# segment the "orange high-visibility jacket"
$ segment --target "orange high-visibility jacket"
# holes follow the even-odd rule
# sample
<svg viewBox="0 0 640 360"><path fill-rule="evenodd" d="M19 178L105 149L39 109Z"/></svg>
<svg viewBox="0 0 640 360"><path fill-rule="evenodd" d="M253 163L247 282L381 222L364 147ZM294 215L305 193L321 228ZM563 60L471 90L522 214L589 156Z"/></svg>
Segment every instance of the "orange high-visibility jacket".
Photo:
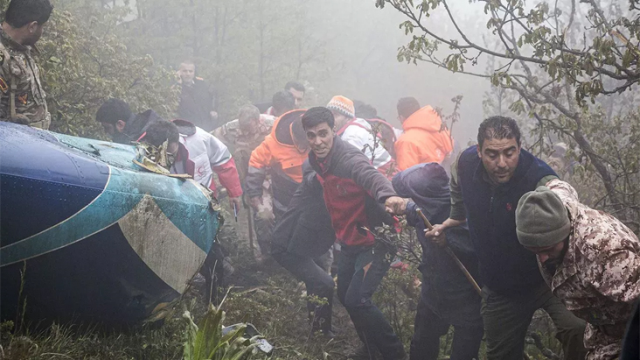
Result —
<svg viewBox="0 0 640 360"><path fill-rule="evenodd" d="M268 171L271 176L274 204L276 208L286 208L297 187L302 181L303 176L302 165L308 157L308 149L302 151L294 144L292 128L297 121L296 126L301 126L301 117L307 110L294 110L284 114L275 121L271 132L259 146L253 150L249 162L249 170L245 180L246 194L250 197L261 196L263 191L263 184Z"/></svg>
<svg viewBox="0 0 640 360"><path fill-rule="evenodd" d="M425 106L413 114L402 123L404 131L395 144L397 166L399 170L404 170L418 164L433 162L441 163L453 149L453 143L448 129L444 126L440 117L434 109L430 106Z"/></svg>

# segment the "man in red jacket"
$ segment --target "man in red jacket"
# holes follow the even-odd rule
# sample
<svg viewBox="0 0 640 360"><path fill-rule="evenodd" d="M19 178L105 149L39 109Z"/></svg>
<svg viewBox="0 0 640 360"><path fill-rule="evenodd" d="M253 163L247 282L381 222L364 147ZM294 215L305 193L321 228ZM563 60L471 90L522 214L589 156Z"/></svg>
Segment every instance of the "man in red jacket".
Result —
<svg viewBox="0 0 640 360"><path fill-rule="evenodd" d="M309 161L323 189L324 199L336 236L342 247L338 263L337 291L339 300L346 308L364 346L351 356L352 359L373 359L377 349L385 360L394 360L405 359L406 355L402 344L381 312L372 301L373 294L388 270L395 253L393 245L377 240L373 233L375 228L384 224L392 224L394 219L387 213L402 214L407 206L405 200L397 196L389 180L372 166L368 158L357 148L345 142L335 135L334 129L335 121L331 111L323 107L316 107L308 110L302 117L302 123L311 148L309 155Z"/></svg>

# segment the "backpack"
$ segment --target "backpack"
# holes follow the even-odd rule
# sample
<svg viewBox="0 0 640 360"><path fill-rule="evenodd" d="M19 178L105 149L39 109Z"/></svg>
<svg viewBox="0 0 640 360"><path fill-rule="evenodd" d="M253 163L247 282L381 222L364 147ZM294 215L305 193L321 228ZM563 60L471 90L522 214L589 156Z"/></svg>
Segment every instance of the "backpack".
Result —
<svg viewBox="0 0 640 360"><path fill-rule="evenodd" d="M391 156L395 161L396 157L395 148L394 146L397 139L394 129L388 122L382 119L375 118L371 119L363 119L367 121L376 132L376 136L380 139L382 144L385 149ZM346 124L343 128L338 131L338 135L341 135L347 127L351 125L355 125L366 129L365 127L355 121L358 119L353 119Z"/></svg>

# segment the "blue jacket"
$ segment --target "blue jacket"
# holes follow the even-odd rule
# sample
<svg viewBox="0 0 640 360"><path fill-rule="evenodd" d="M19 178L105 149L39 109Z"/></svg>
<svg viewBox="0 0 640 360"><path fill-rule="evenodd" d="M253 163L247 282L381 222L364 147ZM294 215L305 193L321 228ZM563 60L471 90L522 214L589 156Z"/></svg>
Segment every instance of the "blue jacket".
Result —
<svg viewBox="0 0 640 360"><path fill-rule="evenodd" d="M476 146L471 146L462 153L457 164L458 179L467 215L467 222L472 240L478 257L480 274L481 279L488 288L502 295L522 295L543 282L535 255L521 246L517 239L515 219L516 206L522 195L535 189L539 181L547 175L557 175L548 165L528 152L522 149L516 170L509 182L495 186L488 181L488 175L477 153Z"/></svg>
<svg viewBox="0 0 640 360"><path fill-rule="evenodd" d="M419 207L432 224L439 224L448 218L450 208L449 179L444 169L436 163L428 163L416 165L395 175L392 182L395 190L401 197L410 197L413 201L408 204L406 215L408 223L416 228L418 239L422 247L422 259L419 268L423 276L422 293L423 299L435 314L455 325L476 325L480 321L480 298L466 278L463 273L445 251L424 236L425 225L416 211ZM476 257L466 226L446 229L446 236L449 246L476 279L478 278Z"/></svg>

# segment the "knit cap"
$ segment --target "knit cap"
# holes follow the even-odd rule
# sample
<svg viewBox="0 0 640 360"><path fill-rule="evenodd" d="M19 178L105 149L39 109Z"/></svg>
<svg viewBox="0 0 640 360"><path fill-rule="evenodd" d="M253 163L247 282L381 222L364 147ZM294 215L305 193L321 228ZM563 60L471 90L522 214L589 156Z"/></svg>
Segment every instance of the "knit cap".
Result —
<svg viewBox="0 0 640 360"><path fill-rule="evenodd" d="M523 195L519 201L516 211L516 229L519 242L524 246L529 247L547 247L552 246L562 241L570 235L570 220L565 207L561 200L555 193L545 186L540 186L534 191L529 192Z"/></svg>
<svg viewBox="0 0 640 360"><path fill-rule="evenodd" d="M341 95L338 95L333 97L327 105L326 108L332 111L335 111L346 116L350 118L355 118L355 110L353 101Z"/></svg>

